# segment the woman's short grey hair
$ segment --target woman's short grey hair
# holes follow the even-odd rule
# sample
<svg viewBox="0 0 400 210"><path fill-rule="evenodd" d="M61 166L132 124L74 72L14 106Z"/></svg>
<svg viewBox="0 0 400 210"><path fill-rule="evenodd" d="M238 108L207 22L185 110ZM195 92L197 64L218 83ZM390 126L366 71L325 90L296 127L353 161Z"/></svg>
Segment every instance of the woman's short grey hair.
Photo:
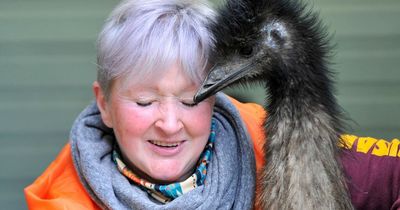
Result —
<svg viewBox="0 0 400 210"><path fill-rule="evenodd" d="M173 64L177 63L195 83L199 83L204 77L208 59L209 52L213 46L213 37L209 28L210 23L214 21L215 15L214 11L205 1L193 0L126 0L117 5L107 20L99 37L97 43L97 56L98 72L97 79L107 99L108 98L112 81L117 78L129 79L129 82L142 81L148 76L160 75L159 71L164 70Z"/></svg>

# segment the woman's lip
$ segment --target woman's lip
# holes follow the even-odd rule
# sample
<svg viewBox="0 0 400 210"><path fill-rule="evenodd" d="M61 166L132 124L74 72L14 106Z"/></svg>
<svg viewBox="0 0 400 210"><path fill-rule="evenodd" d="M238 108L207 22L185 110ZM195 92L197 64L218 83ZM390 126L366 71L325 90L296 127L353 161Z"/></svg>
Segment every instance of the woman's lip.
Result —
<svg viewBox="0 0 400 210"><path fill-rule="evenodd" d="M155 153L161 156L173 156L178 154L183 150L184 144L187 141L176 141L172 142L163 141L149 140L148 143L150 150L151 150ZM165 146L160 146L162 145L167 145Z"/></svg>

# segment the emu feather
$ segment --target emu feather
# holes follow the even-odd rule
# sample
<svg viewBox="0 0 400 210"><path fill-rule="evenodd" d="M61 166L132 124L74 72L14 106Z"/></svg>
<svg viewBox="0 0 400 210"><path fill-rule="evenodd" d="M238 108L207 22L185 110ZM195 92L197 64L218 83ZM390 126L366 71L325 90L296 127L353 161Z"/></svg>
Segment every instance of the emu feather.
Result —
<svg viewBox="0 0 400 210"><path fill-rule="evenodd" d="M232 84L259 82L263 83L269 99L265 106L269 116L265 121L265 128L267 139L264 147L266 163L261 176L261 192L256 201L265 209L353 209L347 190L345 178L338 160L340 137L344 129L341 110L333 93L333 77L328 65L330 47L327 35L316 14L307 10L305 5L293 0L228 0L220 10L216 25L211 25L216 41L216 48L213 63L215 63L194 99L197 102Z"/></svg>

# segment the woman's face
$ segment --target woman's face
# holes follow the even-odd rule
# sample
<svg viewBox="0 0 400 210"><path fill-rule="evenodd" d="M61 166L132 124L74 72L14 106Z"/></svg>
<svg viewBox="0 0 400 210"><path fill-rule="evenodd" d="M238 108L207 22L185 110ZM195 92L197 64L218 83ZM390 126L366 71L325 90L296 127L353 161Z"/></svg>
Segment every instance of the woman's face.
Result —
<svg viewBox="0 0 400 210"><path fill-rule="evenodd" d="M134 84L118 79L113 84L109 100L105 101L104 96L96 81L94 85L94 90L104 123L108 126L113 128L125 163L139 175L151 181L159 183L165 183L184 180L192 174L201 153L207 143L210 132L211 119L214 102L214 98L208 99L194 106L192 99L198 87L186 76L178 65L172 65L162 75L158 75L153 79Z"/></svg>

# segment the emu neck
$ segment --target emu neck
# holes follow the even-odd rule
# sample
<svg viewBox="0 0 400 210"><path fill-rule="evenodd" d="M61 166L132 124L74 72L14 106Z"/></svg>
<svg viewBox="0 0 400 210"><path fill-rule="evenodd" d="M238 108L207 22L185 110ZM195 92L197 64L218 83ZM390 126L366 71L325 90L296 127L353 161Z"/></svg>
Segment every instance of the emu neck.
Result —
<svg viewBox="0 0 400 210"><path fill-rule="evenodd" d="M352 209L340 164L337 161L339 135L341 131L340 116L336 102L330 90L330 81L327 77L322 80L302 80L298 77L292 78L283 78L279 79L270 79L267 85L270 95L270 102L266 106L269 114L265 124L266 135L268 138L265 147L267 164L264 170L264 185L266 194L262 194L260 199L263 203L264 209Z"/></svg>
<svg viewBox="0 0 400 210"><path fill-rule="evenodd" d="M320 109L336 108L337 104L333 95L332 84L331 79L327 76L328 72L320 72L320 75L313 74L310 69L304 68L304 70L298 67L298 68L291 70L290 69L277 75L269 76L266 87L271 96L271 105L277 104L280 105L284 104L289 106L293 106L293 111L299 111L294 108L306 107L306 109L300 111L305 111L311 108L322 108ZM330 113L332 116L338 113Z"/></svg>
<svg viewBox="0 0 400 210"><path fill-rule="evenodd" d="M336 101L330 90L330 80L326 77L324 82L307 81L296 78L289 78L277 80L270 80L268 87L270 94L270 102L265 106L269 113L269 117L265 124L271 146L268 150L272 151L275 150L283 155L296 155L300 159L304 158L304 153L315 156L313 160L306 159L302 161L313 161L318 162L320 153L328 153L334 161L336 157L337 145L342 128L340 119L340 115ZM281 146L286 146L290 150L281 150ZM274 147L275 143L280 143L277 148ZM321 148L326 151L320 151Z"/></svg>

